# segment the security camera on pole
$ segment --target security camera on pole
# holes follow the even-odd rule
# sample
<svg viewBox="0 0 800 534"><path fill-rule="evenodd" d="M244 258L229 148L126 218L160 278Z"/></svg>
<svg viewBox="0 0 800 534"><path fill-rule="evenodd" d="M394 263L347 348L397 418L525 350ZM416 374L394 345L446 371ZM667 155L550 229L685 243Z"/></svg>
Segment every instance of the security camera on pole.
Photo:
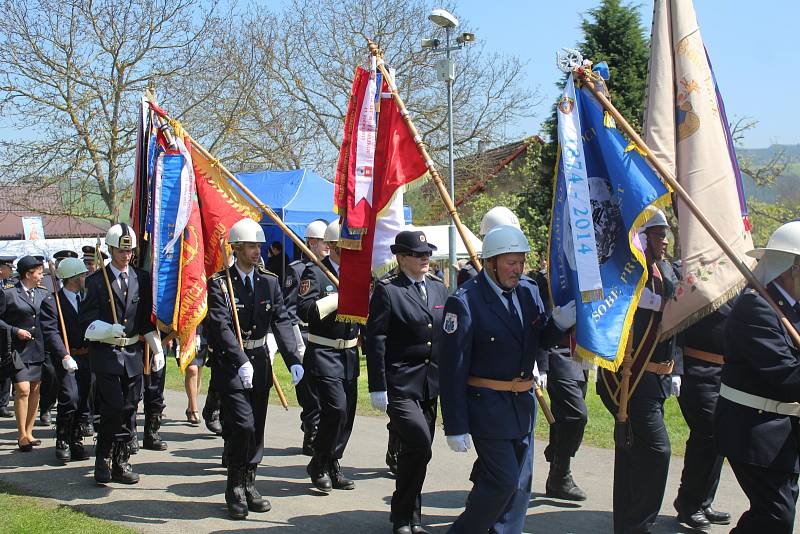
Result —
<svg viewBox="0 0 800 534"><path fill-rule="evenodd" d="M447 94L448 140L448 161L450 198L455 199L454 184L455 180L454 175L453 107L452 85L455 78L455 67L450 52L461 49L464 45L475 41L475 35L471 33L463 33L455 39L456 44L451 46L451 32L458 26L459 22L457 18L444 9L433 9L428 18L431 22L444 29L446 34L444 46L445 58L437 62L436 67L438 80L446 82ZM457 271L456 264L456 229L452 219L449 226L448 282L451 291L455 291L457 284L455 283ZM434 50L440 50L440 40L435 38L421 40L422 47Z"/></svg>

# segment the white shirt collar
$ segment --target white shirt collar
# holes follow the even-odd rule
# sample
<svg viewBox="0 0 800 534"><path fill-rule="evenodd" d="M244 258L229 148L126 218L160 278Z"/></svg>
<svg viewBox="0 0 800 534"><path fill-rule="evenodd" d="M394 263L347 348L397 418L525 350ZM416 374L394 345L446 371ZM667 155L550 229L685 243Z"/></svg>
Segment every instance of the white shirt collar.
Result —
<svg viewBox="0 0 800 534"><path fill-rule="evenodd" d="M338 263L333 260L329 255L328 258L330 262L338 274L340 267Z"/></svg>
<svg viewBox="0 0 800 534"><path fill-rule="evenodd" d="M774 285L783 296L786 300L790 307L794 307L797 301L780 285L777 280L776 280Z"/></svg>
<svg viewBox="0 0 800 534"><path fill-rule="evenodd" d="M413 283L415 283L420 282L424 284L425 282L425 275L423 274L421 278L417 279L413 278L411 275L406 272L401 270L402 273Z"/></svg>
<svg viewBox="0 0 800 534"><path fill-rule="evenodd" d="M250 272L246 273L242 271L238 263L238 262L234 264L238 273L239 273L240 279L243 283L245 278L249 278L252 286L254 281L253 276L254 270L255 272L255 267L251 268Z"/></svg>
<svg viewBox="0 0 800 534"><path fill-rule="evenodd" d="M114 263L109 263L108 265L110 268L115 277L115 279L119 278L120 273L125 272L127 276L128 274L129 276L129 268L124 271L121 271L112 264Z"/></svg>

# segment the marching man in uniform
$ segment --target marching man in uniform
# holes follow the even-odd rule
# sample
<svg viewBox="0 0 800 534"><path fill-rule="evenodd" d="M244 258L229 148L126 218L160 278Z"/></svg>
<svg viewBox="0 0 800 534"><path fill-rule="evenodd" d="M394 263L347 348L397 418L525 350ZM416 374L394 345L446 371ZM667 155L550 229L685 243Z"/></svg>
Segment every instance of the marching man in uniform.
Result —
<svg viewBox="0 0 800 534"><path fill-rule="evenodd" d="M95 449L96 459L94 473L95 480L102 485L112 481L133 485L139 481L139 475L133 471L128 461L130 456L127 444L133 437L133 430L130 426L143 386L144 345L141 339L148 343L152 353L152 370L159 371L164 367L165 361L159 334L151 319L152 305L151 284L149 274L130 265L130 261L136 245L136 235L130 227L121 222L110 227L105 239L112 259L105 269L101 267L86 279L86 301L81 307L80 324L89 343L89 355L92 371L95 375L96 403L95 408L101 417Z"/></svg>
<svg viewBox="0 0 800 534"><path fill-rule="evenodd" d="M263 229L256 221L245 217L231 227L228 241L236 252L236 264L213 275L208 283L208 313L206 322L209 350L213 351L211 383L219 393L224 422L223 434L227 456L227 483L225 495L229 516L233 519L245 519L249 512L268 512L271 508L269 501L261 496L255 486L256 469L263 457L265 424L269 391L272 386L272 366L266 345L266 337L270 327L275 334L278 347L295 385L303 378L303 372L290 319L283 301L282 289L277 276L258 266L262 244L266 241Z"/></svg>
<svg viewBox="0 0 800 534"><path fill-rule="evenodd" d="M532 478L533 429L535 420L534 365L538 349L557 340L575 323L575 303L553 308L551 320L547 316L536 284L523 277L525 254L530 251L527 239L520 229L510 226L497 226L485 235L482 252L484 267L478 276L469 281L447 300L443 325L445 333L440 361L440 379L444 427L448 444L453 451L466 452L474 441L478 457L471 474L473 485L463 512L449 530L454 533L522 532L529 501Z"/></svg>
<svg viewBox="0 0 800 534"><path fill-rule="evenodd" d="M727 458L742 489L750 501L750 509L743 513L732 533L785 534L793 532L800 466L800 349L790 336L774 310L758 292L748 286L740 295L732 309L725 328L725 349L721 388L715 415L715 434L720 453ZM781 225L772 235L766 247L753 249L748 255L760 259L753 273L767 288L769 295L796 329L800 328L800 220Z"/></svg>
<svg viewBox="0 0 800 534"><path fill-rule="evenodd" d="M339 464L351 434L355 416L357 393L357 379L360 374L358 344L359 325L336 321L336 311L338 307L338 293L334 285L317 265L310 265L303 273L299 291L298 314L308 325L308 341L304 358L304 366L314 380L321 408L318 432L313 443L314 454L306 469L316 489L327 492L333 489L354 490L354 482L343 475ZM321 262L337 277L342 254L338 244L340 232L339 221L332 221L326 229L324 240L330 245L330 255L324 258Z"/></svg>

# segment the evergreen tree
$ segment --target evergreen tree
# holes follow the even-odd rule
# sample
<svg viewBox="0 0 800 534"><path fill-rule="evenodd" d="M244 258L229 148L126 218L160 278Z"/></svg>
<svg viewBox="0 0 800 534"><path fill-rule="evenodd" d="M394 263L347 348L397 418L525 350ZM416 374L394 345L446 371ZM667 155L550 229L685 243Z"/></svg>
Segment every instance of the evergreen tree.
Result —
<svg viewBox="0 0 800 534"><path fill-rule="evenodd" d="M638 6L622 4L620 0L602 0L598 7L588 12L581 25L585 37L578 47L584 58L596 63L606 61L609 65L610 79L607 83L614 104L636 129L640 128L643 111L649 52L649 46L641 20ZM547 231L551 210L553 185L557 151L557 129L556 106L554 101L550 117L542 124L542 131L549 141L542 149L540 161L529 177L524 201L519 208L518 215L525 220L525 227L541 229L530 236L535 253L545 254L547 247ZM566 78L562 77L558 83L559 89L563 88Z"/></svg>

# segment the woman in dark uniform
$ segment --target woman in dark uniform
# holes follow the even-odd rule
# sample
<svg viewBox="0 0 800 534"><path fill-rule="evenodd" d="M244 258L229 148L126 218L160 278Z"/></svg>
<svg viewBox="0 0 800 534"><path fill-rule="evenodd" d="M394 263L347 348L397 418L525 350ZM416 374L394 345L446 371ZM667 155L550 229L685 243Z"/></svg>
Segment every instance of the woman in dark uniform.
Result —
<svg viewBox="0 0 800 534"><path fill-rule="evenodd" d="M429 273L429 259L436 247L428 243L422 231L402 231L397 236L391 250L397 257L399 268L396 273L377 281L371 298L366 340L367 363L372 404L377 409L388 412L393 431L399 437L400 449L397 464L396 489L392 497L390 518L395 534L421 534L426 532L421 522L421 492L429 462L437 412L438 384L438 353L442 330L443 312L448 293L441 279Z"/></svg>
<svg viewBox="0 0 800 534"><path fill-rule="evenodd" d="M18 260L17 267L19 282L6 285L0 295L0 327L7 329L11 339L11 350L18 360L17 373L13 376L15 399L15 412L18 430L18 446L21 451L28 452L36 445L40 445L41 441L34 438L32 432L38 409L43 364L46 350L60 360L67 354L58 332L57 317L53 297L41 284L43 277L43 262L29 255ZM46 307L45 319L39 313Z"/></svg>

